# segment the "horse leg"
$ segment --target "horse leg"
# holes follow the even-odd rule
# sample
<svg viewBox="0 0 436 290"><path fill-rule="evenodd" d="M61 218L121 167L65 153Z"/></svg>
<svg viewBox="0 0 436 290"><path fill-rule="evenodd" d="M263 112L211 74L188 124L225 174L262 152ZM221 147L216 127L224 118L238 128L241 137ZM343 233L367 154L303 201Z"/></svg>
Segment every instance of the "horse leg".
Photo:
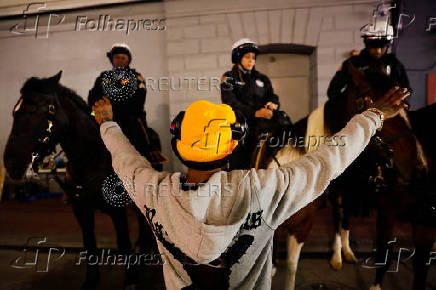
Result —
<svg viewBox="0 0 436 290"><path fill-rule="evenodd" d="M342 257L341 253L342 245L341 237L340 233L335 232L335 238L333 244L333 254L330 260L330 264L333 269L336 270L341 270L343 265L342 262Z"/></svg>
<svg viewBox="0 0 436 290"><path fill-rule="evenodd" d="M351 248L349 243L350 225L350 214L345 208L344 210L344 215L342 224L341 235L342 251L344 255L344 259L349 263L353 263L354 264L358 262L358 261L353 252Z"/></svg>
<svg viewBox="0 0 436 290"><path fill-rule="evenodd" d="M426 286L427 276L428 272L431 262L431 257L430 253L432 250L433 243L434 241L435 229L431 227L420 225L414 225L414 233L415 253L413 258L414 278L413 286L413 290L425 290Z"/></svg>
<svg viewBox="0 0 436 290"><path fill-rule="evenodd" d="M295 281L298 264L299 259L300 255L304 242L299 242L295 235L289 235L287 241L287 262L285 282L285 290L294 290L295 286Z"/></svg>
<svg viewBox="0 0 436 290"><path fill-rule="evenodd" d="M312 206L308 208L305 208L302 210L307 212L307 216L293 227L293 235L290 235L287 240L287 262L285 282L285 290L293 290L295 287L295 281L298 264L302 247L310 232L312 228L313 224L313 215L319 207L312 204Z"/></svg>
<svg viewBox="0 0 436 290"><path fill-rule="evenodd" d="M379 265L383 265L376 269L376 276L374 284L370 288L370 290L380 290L381 288L384 276L390 267L393 259L392 250L393 244L388 242L394 241L393 240L394 217L395 218L393 211L389 211L388 207L379 208L377 218L377 234L375 262ZM387 204L389 206L388 201Z"/></svg>
<svg viewBox="0 0 436 290"><path fill-rule="evenodd" d="M138 219L139 235L137 243L136 243L139 247L139 252L142 253L146 253L157 252L157 245L153 232L152 232L150 227L141 211L137 208L136 209L137 217Z"/></svg>
<svg viewBox="0 0 436 290"><path fill-rule="evenodd" d="M79 201L75 201L77 202L73 202L72 206L74 214L82 230L82 238L85 250L87 254L86 257L87 264L86 275L85 281L82 284L81 289L96 289L100 279L99 270L98 265L94 263L90 263L91 256L97 257L97 246L95 234L94 229L94 209L88 205Z"/></svg>
<svg viewBox="0 0 436 290"><path fill-rule="evenodd" d="M131 252L131 244L129 235L128 230L127 215L126 208L112 208L109 214L111 218L115 228L116 233L118 250L124 254Z"/></svg>
<svg viewBox="0 0 436 290"><path fill-rule="evenodd" d="M330 260L331 267L335 270L340 270L342 267L342 260L341 251L342 247L341 232L344 215L343 214L342 200L342 196L339 190L334 190L335 194L332 201L333 208L333 212L335 231L335 238L332 246L333 250L333 254Z"/></svg>
<svg viewBox="0 0 436 290"><path fill-rule="evenodd" d="M277 269L276 265L280 265L285 264L285 259L283 259L283 255L286 251L286 249L284 245L285 240L286 241L289 234L287 229L284 225L280 225L275 231L274 233L273 242L273 259L272 272L271 277L274 277L276 273Z"/></svg>
<svg viewBox="0 0 436 290"><path fill-rule="evenodd" d="M126 208L111 208L109 214L115 227L117 239L117 243L118 249L120 253L129 257L128 259L130 262L130 254L134 254L131 248L131 244L128 231L127 214ZM137 279L137 273L135 265L126 265L125 270L125 276L124 285L126 288L131 287L135 287Z"/></svg>

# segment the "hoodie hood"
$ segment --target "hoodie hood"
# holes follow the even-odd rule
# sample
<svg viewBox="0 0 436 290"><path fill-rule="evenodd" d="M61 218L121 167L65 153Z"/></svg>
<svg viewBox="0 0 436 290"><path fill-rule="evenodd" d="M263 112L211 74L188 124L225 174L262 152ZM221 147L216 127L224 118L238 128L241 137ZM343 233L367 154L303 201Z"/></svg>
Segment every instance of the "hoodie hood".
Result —
<svg viewBox="0 0 436 290"><path fill-rule="evenodd" d="M239 186L242 182L246 182L242 170L238 173L231 175L231 180L222 180L230 177L222 172L218 172L211 176L207 183L202 184L195 190L182 191L180 180L182 174L176 173L163 180L161 184L168 181L171 185L165 196L159 195L157 202L159 208L156 212L164 212L167 218L163 216L159 217L161 220L166 219L163 229L165 232L164 236L178 248L182 249L185 254L199 264L207 264L220 256L229 246L245 221L250 209L251 194L239 195L234 194L235 190L228 191L220 184L231 184Z"/></svg>

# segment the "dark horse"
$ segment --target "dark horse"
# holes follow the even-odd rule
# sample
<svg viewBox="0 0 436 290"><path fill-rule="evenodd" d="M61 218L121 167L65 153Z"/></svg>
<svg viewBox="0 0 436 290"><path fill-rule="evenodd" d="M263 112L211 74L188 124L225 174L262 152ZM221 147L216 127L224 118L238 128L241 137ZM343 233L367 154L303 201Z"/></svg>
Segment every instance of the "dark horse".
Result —
<svg viewBox="0 0 436 290"><path fill-rule="evenodd" d="M424 289L431 247L435 236L435 225L436 217L434 211L435 202L434 185L430 181L435 180L432 163L435 147L434 136L429 136L423 132L436 109L435 105L416 112L404 113L384 123L384 128L359 157L343 174L331 183L329 190L335 216L336 236L334 246L335 253L331 261L332 266L337 269L342 266L341 247L347 262L357 262L348 243L349 226L348 219L353 211L348 205L362 205L360 198L367 201L368 206L377 210L377 243L376 262L382 264L392 244L394 223L401 218L412 222L414 229L414 240L416 248L414 258L414 289ZM323 137L339 131L353 115L364 109L369 95L374 102L394 86L385 74L379 72L366 75L351 66L350 72L353 77L353 85L348 88L344 97L328 101L325 105L294 125L292 134L286 137L294 140L293 146L263 146L259 153L256 164L258 168L273 167L294 160L307 152L311 133L324 132ZM324 203L326 197L322 196L289 218L276 232L276 236L285 233L288 237L287 280L285 289L293 289L300 250L312 227L313 215ZM374 289L380 288L382 279L392 260L392 255L388 255L388 260L384 267L378 267ZM374 192L373 199L368 197L370 192ZM310 124L321 120L320 124ZM299 138L303 138L302 147L300 142ZM316 127L321 130L312 130Z"/></svg>
<svg viewBox="0 0 436 290"><path fill-rule="evenodd" d="M115 227L119 254L129 254L132 250L128 231L127 216L125 204L122 200L115 205L116 200L103 196L102 191L103 184L117 183L121 188L108 188L110 195L117 196L125 193L122 183L118 183L113 179L114 173L111 162L111 157L100 137L99 126L90 114L90 110L82 98L73 91L59 84L61 72L52 77L43 79L33 77L27 80L21 90L21 96L13 111L14 120L12 129L6 147L4 155L4 163L9 175L14 179L22 179L29 165L36 171L38 165L44 157L52 152L56 144L60 144L68 159L66 182L61 185L71 202L74 214L82 230L84 247L87 251L88 257L98 254L96 239L94 231L94 211L98 208L110 216ZM155 240L142 214L137 210L139 220L140 232L139 242L142 250L156 249ZM82 288L94 288L98 285L99 277L98 265L91 264L87 258L87 273ZM132 285L132 271L126 271L125 285ZM158 135L153 131L149 131L155 142L159 142Z"/></svg>

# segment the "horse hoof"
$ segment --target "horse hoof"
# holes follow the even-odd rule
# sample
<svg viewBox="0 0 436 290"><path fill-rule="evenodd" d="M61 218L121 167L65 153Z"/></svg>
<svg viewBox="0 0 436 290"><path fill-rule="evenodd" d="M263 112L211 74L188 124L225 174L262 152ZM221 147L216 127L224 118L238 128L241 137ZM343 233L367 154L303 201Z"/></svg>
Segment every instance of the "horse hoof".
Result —
<svg viewBox="0 0 436 290"><path fill-rule="evenodd" d="M353 252L345 252L344 254L344 258L346 262L350 263L355 264L359 261L358 260L355 256Z"/></svg>
<svg viewBox="0 0 436 290"><path fill-rule="evenodd" d="M331 267L335 270L341 270L342 268L342 262L341 258L336 258L339 256L334 256L330 261L330 263Z"/></svg>
<svg viewBox="0 0 436 290"><path fill-rule="evenodd" d="M381 290L381 288L380 284L375 284L377 285L373 285L368 289L371 290Z"/></svg>

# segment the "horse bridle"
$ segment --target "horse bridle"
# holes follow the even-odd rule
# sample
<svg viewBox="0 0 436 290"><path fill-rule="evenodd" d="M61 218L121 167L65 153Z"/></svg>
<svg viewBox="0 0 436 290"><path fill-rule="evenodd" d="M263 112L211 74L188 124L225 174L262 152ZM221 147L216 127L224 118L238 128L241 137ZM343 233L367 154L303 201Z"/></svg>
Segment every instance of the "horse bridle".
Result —
<svg viewBox="0 0 436 290"><path fill-rule="evenodd" d="M47 107L47 126L44 131L39 137L37 141L37 145L35 150L31 154L31 162L28 168L32 171L34 171L30 173L34 176L37 175L39 165L42 161L44 157L54 151L55 145L56 145L53 141L53 128L55 120L56 111L56 107L54 103L54 98L50 95L42 94L49 98L50 102ZM17 106L22 104L22 96L14 108L13 116L18 111Z"/></svg>
<svg viewBox="0 0 436 290"><path fill-rule="evenodd" d="M52 103L48 105L47 118L47 127L38 139L38 144L35 151L31 153L32 158L31 165L34 172L37 172L38 166L45 156L49 154L53 151L56 143L52 142L53 138L53 130L54 122L56 111L56 106Z"/></svg>
<svg viewBox="0 0 436 290"><path fill-rule="evenodd" d="M376 176L370 176L369 182L374 184L376 192L380 191L381 187L386 186L383 168L390 169L394 168L393 154L393 150L388 146L397 140L414 134L412 129L407 131L396 134L392 136L382 138L378 131L374 137L375 143L384 153L387 157L387 161L383 164L379 163L377 165L377 172ZM361 109L363 111L372 105L373 101L371 97L365 97L369 89L365 91L365 93L355 97L355 101L357 106L361 105L362 107L357 109Z"/></svg>

